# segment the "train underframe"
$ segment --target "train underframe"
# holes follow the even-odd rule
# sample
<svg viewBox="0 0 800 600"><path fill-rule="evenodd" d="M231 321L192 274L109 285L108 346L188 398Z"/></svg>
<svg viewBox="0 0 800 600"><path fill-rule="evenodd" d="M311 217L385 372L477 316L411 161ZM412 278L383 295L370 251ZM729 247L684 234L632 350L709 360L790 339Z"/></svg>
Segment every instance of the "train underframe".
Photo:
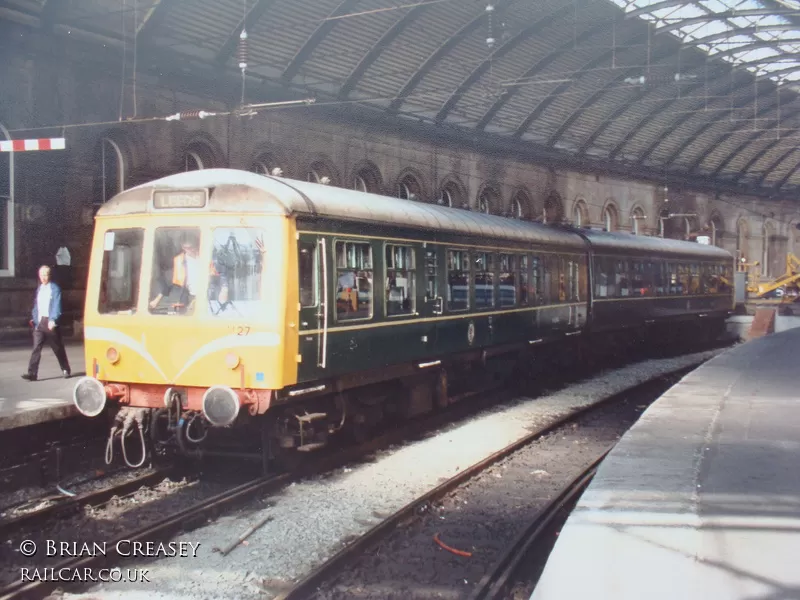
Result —
<svg viewBox="0 0 800 600"><path fill-rule="evenodd" d="M390 368L383 372L362 374L328 382L324 390L314 391L298 398L287 397L275 399L263 415L256 410L244 410L228 426L214 426L204 410L189 410L188 395L199 391L185 388L164 388L164 407L150 408L112 402L108 412L112 423L106 451L106 462L111 463L119 446L125 464L134 468L175 455L193 459L214 456L260 461L264 470L291 468L335 445L364 442L387 428L449 406L468 393L511 381L523 385L547 378L555 383L567 373L571 379L604 366L615 366L663 352L685 350L689 344L714 342L725 331L724 317L656 324L638 328L596 333L584 332L580 335L534 346L522 345L473 351L431 363L429 368L420 368L417 363ZM312 383L304 389L315 389Z"/></svg>

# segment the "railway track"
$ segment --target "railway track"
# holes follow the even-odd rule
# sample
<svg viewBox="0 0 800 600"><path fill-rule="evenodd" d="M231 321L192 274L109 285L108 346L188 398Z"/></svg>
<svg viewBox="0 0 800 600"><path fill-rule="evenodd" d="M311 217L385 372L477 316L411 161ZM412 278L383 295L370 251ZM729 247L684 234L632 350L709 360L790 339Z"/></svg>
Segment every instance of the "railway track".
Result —
<svg viewBox="0 0 800 600"><path fill-rule="evenodd" d="M435 414L424 420L410 422L406 426L392 430L359 446L347 448L334 455L324 458L310 467L302 467L294 472L260 477L204 500L189 508L173 514L145 527L129 531L104 541L108 552L103 555L72 558L60 562L52 566L54 571L109 567L125 559L116 552L117 542L157 541L166 539L180 532L189 530L219 516L223 512L260 496L277 492L294 481L336 469L363 458L386 446L403 441L442 425L475 409L475 405L456 404L453 409ZM64 587L64 583L43 581L27 582L19 581L0 589L0 600L43 598L57 587ZM109 489L98 492L96 496L74 499L68 508L74 510L93 502L100 503L117 494L119 490ZM32 514L19 519L19 523L35 523L40 519L48 518L67 508L58 506L40 515ZM504 384L498 384L451 398L460 401L498 390ZM153 483L157 476L153 473L125 486L128 490ZM0 523L0 531L5 527L6 532L16 530L18 523ZM161 479L166 476L165 472L158 472Z"/></svg>
<svg viewBox="0 0 800 600"><path fill-rule="evenodd" d="M521 566L537 547L545 542L549 527L557 520L560 513L578 500L579 496L588 486L602 461L611 449L610 447L571 481L549 502L542 508L496 562L489 571L478 583L468 600L497 600L508 597L509 588L516 574L521 570Z"/></svg>
<svg viewBox="0 0 800 600"><path fill-rule="evenodd" d="M689 367L668 375L661 376L607 397L600 401L574 410L539 428L486 458L461 471L435 488L413 500L358 538L311 572L291 589L276 596L277 600L303 600L313 597L324 586L331 583L339 574L353 567L356 561L389 536L403 524L411 520L417 515L426 513L432 505L502 460L507 458L534 442L592 412L628 397L646 393L655 387L664 386L663 380L668 376L677 377L695 368ZM565 488L552 499L520 538L514 542L483 583L476 588L475 593L484 594L474 598L494 598L494 590L502 590L522 557L521 550L528 551L554 515L583 489L610 447L598 457ZM466 552L445 548L465 556L470 556Z"/></svg>
<svg viewBox="0 0 800 600"><path fill-rule="evenodd" d="M62 495L56 495L37 498L35 502L47 501L52 503L39 509L22 513L10 518L0 520L0 537L9 538L14 532L27 527L40 526L49 519L64 517L77 512L87 506L95 506L105 503L115 496L123 496L135 491L142 487L151 486L168 477L173 473L173 469L168 467L156 470L116 484L74 496Z"/></svg>
<svg viewBox="0 0 800 600"><path fill-rule="evenodd" d="M117 566L125 560L113 552L118 540L141 541L161 541L181 532L190 530L245 502L277 492L289 484L310 476L331 471L369 456L393 444L410 441L436 428L473 414L482 408L498 405L496 390L504 385L499 384L461 395L460 400L477 397L477 401L457 403L445 411L433 414L390 431L359 446L348 448L295 472L266 477L260 477L204 500L190 507L158 520L145 527L127 531L106 540L106 547L111 550L107 555L69 559L52 566L56 569L75 569ZM619 396L652 384L651 380L577 410L514 443L454 477L427 494L411 503L340 553L304 580L285 597L298 598L328 576L332 567L346 562L346 557L391 532L404 517L413 514L414 510L441 496L505 456L579 416L615 400ZM39 581L27 583L17 582L0 589L0 600L9 600L13 598L41 598L56 587L65 587L57 583ZM659 378L691 370L695 364Z"/></svg>

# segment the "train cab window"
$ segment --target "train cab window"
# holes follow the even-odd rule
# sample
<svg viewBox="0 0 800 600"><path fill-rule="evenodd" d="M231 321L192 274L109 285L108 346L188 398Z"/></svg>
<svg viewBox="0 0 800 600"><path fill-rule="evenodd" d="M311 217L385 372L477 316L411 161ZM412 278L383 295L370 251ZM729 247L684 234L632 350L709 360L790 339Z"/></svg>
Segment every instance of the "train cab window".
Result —
<svg viewBox="0 0 800 600"><path fill-rule="evenodd" d="M475 254L475 309L493 308L495 304L494 287L494 257L493 253L479 252Z"/></svg>
<svg viewBox="0 0 800 600"><path fill-rule="evenodd" d="M335 247L337 274L336 309L337 320L341 321L372 318L373 311L373 272L372 249L370 243L337 241Z"/></svg>
<svg viewBox="0 0 800 600"><path fill-rule="evenodd" d="M104 235L103 259L101 275L98 310L102 314L134 314L136 310L138 296L144 233L142 229L108 230Z"/></svg>
<svg viewBox="0 0 800 600"><path fill-rule="evenodd" d="M516 305L517 291L516 260L517 256L506 254L499 254L500 267L499 282L499 307L512 307Z"/></svg>
<svg viewBox="0 0 800 600"><path fill-rule="evenodd" d="M221 318L257 319L261 309L261 295L262 277L265 266L266 250L264 243L264 233L262 229L239 227L222 227L213 229L213 241L212 256L209 272L208 303L211 315Z"/></svg>
<svg viewBox="0 0 800 600"><path fill-rule="evenodd" d="M428 302L439 298L438 273L438 254L436 248L430 248L425 250L425 297Z"/></svg>
<svg viewBox="0 0 800 600"><path fill-rule="evenodd" d="M469 253L465 251L447 250L447 273L448 277L447 298L447 309L453 311L465 310L469 309L469 298L470 280L471 274L469 260Z"/></svg>
<svg viewBox="0 0 800 600"><path fill-rule="evenodd" d="M519 293L520 305L525 306L529 305L529 266L528 255L521 255L518 257L519 275Z"/></svg>
<svg viewBox="0 0 800 600"><path fill-rule="evenodd" d="M317 276L318 270L318 254L317 245L310 242L299 242L298 247L298 269L299 295L301 307L312 307L317 306L319 293Z"/></svg>
<svg viewBox="0 0 800 600"><path fill-rule="evenodd" d="M617 297L628 297L631 295L630 290L630 281L629 279L630 275L628 269L628 261L616 261L615 270L615 278Z"/></svg>
<svg viewBox="0 0 800 600"><path fill-rule="evenodd" d="M199 256L201 236L198 228L164 227L155 230L152 276L148 304L150 313L161 315L193 315L198 297L202 298L204 278Z"/></svg>
<svg viewBox="0 0 800 600"><path fill-rule="evenodd" d="M416 307L416 300L415 281L416 277L415 266L415 252L412 247L392 245L387 244L385 248L386 286L386 315L391 316L414 314Z"/></svg>

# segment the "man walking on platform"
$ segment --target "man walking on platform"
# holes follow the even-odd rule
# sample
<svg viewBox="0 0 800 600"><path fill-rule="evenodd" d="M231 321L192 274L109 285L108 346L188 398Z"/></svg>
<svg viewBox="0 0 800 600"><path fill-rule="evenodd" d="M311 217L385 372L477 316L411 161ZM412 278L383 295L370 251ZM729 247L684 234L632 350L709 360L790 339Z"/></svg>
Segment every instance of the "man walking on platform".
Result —
<svg viewBox="0 0 800 600"><path fill-rule="evenodd" d="M33 308L31 324L34 328L33 337L33 351L30 359L27 373L23 374L22 378L32 382L37 380L42 347L47 340L55 354L65 378L69 378L71 373L69 364L58 324L58 320L62 314L61 293L60 287L50 280L51 268L45 265L39 268L39 284Z"/></svg>

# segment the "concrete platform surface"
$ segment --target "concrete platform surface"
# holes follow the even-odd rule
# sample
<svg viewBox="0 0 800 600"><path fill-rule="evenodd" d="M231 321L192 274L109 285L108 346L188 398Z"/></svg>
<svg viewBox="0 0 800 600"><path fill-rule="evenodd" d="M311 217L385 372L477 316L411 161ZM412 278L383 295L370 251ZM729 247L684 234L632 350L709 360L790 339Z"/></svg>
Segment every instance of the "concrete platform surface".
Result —
<svg viewBox="0 0 800 600"><path fill-rule="evenodd" d="M584 598L616 600L667 599L781 600L800 596L800 441L800 328L744 343L716 357L686 377L652 405L606 458L560 533L532 599L545 600Z"/></svg>
<svg viewBox="0 0 800 600"><path fill-rule="evenodd" d="M85 375L85 360L82 344L66 343L66 349L72 372L72 379L64 379L52 350L47 345L43 349L39 372L39 380L31 383L20 378L26 371L32 349L30 345L0 348L0 431L61 419L79 414L72 403L72 390L77 377Z"/></svg>

